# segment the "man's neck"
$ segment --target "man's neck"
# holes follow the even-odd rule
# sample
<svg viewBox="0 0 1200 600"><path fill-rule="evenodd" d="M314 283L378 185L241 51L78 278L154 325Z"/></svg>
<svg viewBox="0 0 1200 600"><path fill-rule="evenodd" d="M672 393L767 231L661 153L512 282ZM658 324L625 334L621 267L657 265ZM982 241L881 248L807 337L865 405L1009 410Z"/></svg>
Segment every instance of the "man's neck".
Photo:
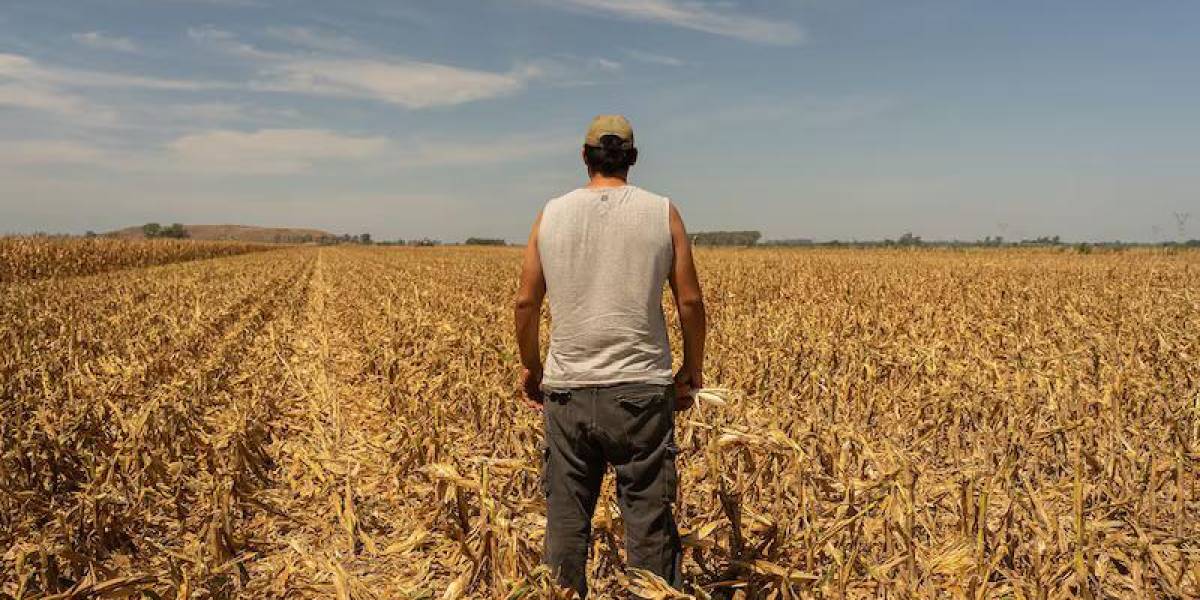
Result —
<svg viewBox="0 0 1200 600"><path fill-rule="evenodd" d="M599 175L593 175L590 179L589 184L585 187L590 188L605 188L620 187L628 185L627 178L628 177Z"/></svg>

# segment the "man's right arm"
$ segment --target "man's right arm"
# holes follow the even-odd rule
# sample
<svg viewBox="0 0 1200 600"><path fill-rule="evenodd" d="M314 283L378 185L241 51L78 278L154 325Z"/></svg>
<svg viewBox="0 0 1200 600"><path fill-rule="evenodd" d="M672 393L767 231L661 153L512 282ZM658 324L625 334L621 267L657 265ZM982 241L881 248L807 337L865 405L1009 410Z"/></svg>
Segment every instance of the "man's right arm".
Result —
<svg viewBox="0 0 1200 600"><path fill-rule="evenodd" d="M538 246L538 232L542 216L540 213L534 223L525 251L515 306L516 335L523 371L521 385L527 402L531 408L540 409L542 398L540 387L542 372L539 343L540 311L546 292L546 284L542 268Z"/></svg>
<svg viewBox="0 0 1200 600"><path fill-rule="evenodd" d="M679 315L683 341L683 363L675 378L677 397L677 409L683 410L691 406L693 393L703 388L703 371L706 333L706 313L702 294L692 254L691 243L680 215L675 206L670 204L670 229L674 250L673 263L669 280Z"/></svg>

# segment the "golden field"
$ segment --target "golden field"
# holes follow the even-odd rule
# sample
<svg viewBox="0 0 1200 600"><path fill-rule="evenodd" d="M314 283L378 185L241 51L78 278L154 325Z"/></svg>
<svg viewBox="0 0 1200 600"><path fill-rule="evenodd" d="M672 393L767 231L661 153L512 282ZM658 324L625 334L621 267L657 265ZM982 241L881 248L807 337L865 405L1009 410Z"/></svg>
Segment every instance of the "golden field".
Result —
<svg viewBox="0 0 1200 600"><path fill-rule="evenodd" d="M511 309L520 257L519 249L293 247L264 252L76 277L12 277L0 290L0 598L538 598L555 596L538 564L545 519L537 485L541 419L518 402ZM677 512L686 543L685 575L696 598L912 597L1017 598L1199 597L1200 580L1200 252L1141 251L1084 255L1046 250L752 250L699 250L697 257L711 321L707 381L718 389L677 419L682 487ZM621 568L622 526L610 488L597 511L593 555L595 597L683 598Z"/></svg>
<svg viewBox="0 0 1200 600"><path fill-rule="evenodd" d="M270 245L245 242L227 242L163 239L150 242L110 237L78 238L41 237L0 237L0 284L48 278L95 274L120 269L152 266L201 259L228 256L271 249Z"/></svg>

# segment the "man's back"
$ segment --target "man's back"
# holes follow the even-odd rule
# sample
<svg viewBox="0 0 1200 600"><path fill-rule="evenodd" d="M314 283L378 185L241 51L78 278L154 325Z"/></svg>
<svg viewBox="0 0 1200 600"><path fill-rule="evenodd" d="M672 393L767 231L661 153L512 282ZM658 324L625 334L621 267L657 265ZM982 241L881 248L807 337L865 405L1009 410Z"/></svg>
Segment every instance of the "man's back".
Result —
<svg viewBox="0 0 1200 600"><path fill-rule="evenodd" d="M538 247L550 304L552 332L542 385L550 389L638 382L668 384L672 381L670 348L662 308L663 286L670 273L673 255L669 200L632 185L618 187L582 188L550 201L544 209L538 233Z"/></svg>
<svg viewBox="0 0 1200 600"><path fill-rule="evenodd" d="M589 185L548 202L534 224L524 256L513 317L522 366L521 385L528 406L543 413L545 441L541 483L546 502L545 560L560 584L573 589L580 599L587 596L586 564L591 541L591 523L607 466L615 471L618 501L625 524L626 558L629 567L650 571L676 587L680 586L682 547L672 508L677 497L678 475L675 464L674 411L691 407L691 393L703 387L703 363L706 320L702 296L687 234L678 211L667 199L628 184L628 173L639 157L630 123L620 115L600 115L590 123L580 155L588 170ZM664 284L669 282L680 320L684 360L675 376L662 307ZM546 361L540 357L540 309L548 295L550 302L552 338Z"/></svg>

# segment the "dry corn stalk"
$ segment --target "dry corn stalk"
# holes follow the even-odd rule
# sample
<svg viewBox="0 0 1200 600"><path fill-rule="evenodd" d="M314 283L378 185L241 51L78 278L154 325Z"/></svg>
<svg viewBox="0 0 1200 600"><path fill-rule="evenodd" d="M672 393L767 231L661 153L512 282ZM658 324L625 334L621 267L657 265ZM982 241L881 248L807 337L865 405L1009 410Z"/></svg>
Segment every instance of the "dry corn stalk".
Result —
<svg viewBox="0 0 1200 600"><path fill-rule="evenodd" d="M25 599L152 594L166 598L563 598L539 562L545 522L539 485L541 421L515 401L510 306L519 254L514 250L299 248L138 269L148 248L109 248L92 260L15 246L0 244L2 255L39 257L0 287L0 594ZM711 313L709 379L726 387L704 391L676 426L682 487L677 510L685 547L686 592L670 590L644 573L624 573L623 528L610 482L597 512L592 581L598 598L632 593L653 598L935 597L1195 597L1200 595L1200 444L1200 255L1143 251L1082 256L1034 250L965 251L704 250L697 255ZM98 277L53 277L118 269Z"/></svg>

